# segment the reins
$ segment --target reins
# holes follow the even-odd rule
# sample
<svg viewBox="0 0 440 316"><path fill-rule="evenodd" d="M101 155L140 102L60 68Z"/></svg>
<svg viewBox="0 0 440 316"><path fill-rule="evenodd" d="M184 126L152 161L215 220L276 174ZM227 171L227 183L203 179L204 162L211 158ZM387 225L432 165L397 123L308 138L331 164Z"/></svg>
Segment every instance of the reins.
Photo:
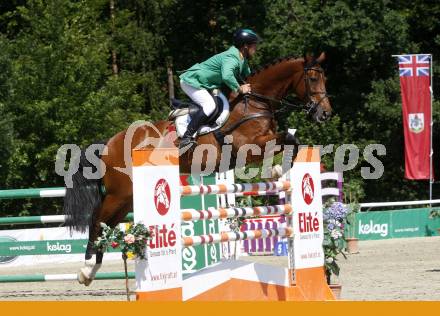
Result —
<svg viewBox="0 0 440 316"><path fill-rule="evenodd" d="M305 105L301 104L297 104L291 103L287 101L283 98L284 99L277 99L267 96L252 92L247 94L243 97L246 98L252 97L258 100L258 99L275 103L282 106L286 106L290 107L294 109L300 110L300 111L305 109L306 107Z"/></svg>
<svg viewBox="0 0 440 316"><path fill-rule="evenodd" d="M252 107L258 110L262 110L262 113L252 113L243 117L236 122L222 130L221 129L214 131L214 135L221 146L224 144L224 137L240 126L244 123L254 119L263 118L274 119L276 112L281 112L287 108L299 111L304 111L309 115L315 113L321 102L328 97L327 92L311 92L308 71L313 70L321 73L323 72L312 64L311 65L304 67L304 73L303 73L308 101L306 104L296 104L288 101L284 98L278 99L268 96L252 92L242 95L244 102L244 112L246 114L250 98L254 100L259 104L264 105L260 107L252 103ZM313 101L311 97L317 94L325 95L317 103ZM272 105L273 104L281 105L279 106L277 111ZM235 99L232 103L234 103Z"/></svg>
<svg viewBox="0 0 440 316"><path fill-rule="evenodd" d="M247 99L251 97L257 100L263 100L267 102L275 103L281 106L280 111L284 106L299 111L304 111L308 114L314 113L322 101L328 97L327 92L311 92L309 80L308 71L312 70L317 72L322 73L321 69L314 67L314 63L309 66L304 67L304 71L303 76L304 78L308 101L306 104L295 104L285 100L286 98L278 99L260 94L251 92L244 95L245 111L247 107ZM317 94L322 94L325 96L320 99L318 103L314 102L311 97ZM270 105L270 111L273 113L277 112ZM269 110L265 107L261 108L254 106L255 108L265 110ZM297 84L299 84L299 80Z"/></svg>

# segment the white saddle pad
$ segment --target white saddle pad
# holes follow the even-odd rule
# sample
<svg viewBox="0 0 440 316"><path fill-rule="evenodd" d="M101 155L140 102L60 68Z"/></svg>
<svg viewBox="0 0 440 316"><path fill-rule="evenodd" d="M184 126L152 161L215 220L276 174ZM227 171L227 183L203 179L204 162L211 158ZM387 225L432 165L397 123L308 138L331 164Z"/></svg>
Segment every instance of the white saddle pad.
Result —
<svg viewBox="0 0 440 316"><path fill-rule="evenodd" d="M224 96L220 94L220 98L222 99L223 103L223 110L215 122L215 125L208 126L203 124L198 130L197 135L201 135L209 133L222 127L226 122L229 116L230 112L229 107L229 103ZM182 137L185 133L188 125L191 119L189 114L185 114L176 118L175 121L176 130L178 137Z"/></svg>

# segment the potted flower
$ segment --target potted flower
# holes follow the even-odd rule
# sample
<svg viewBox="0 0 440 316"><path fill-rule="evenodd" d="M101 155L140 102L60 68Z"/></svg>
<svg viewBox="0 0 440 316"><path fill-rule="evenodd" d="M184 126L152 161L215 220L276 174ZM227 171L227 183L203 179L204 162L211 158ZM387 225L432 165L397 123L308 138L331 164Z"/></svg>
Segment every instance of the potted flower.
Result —
<svg viewBox="0 0 440 316"><path fill-rule="evenodd" d="M130 225L126 230L121 230L118 225L114 228L109 227L105 223L101 223L102 233L95 242L95 246L97 250L104 252L111 247L112 249L121 249L124 266L126 281L127 300L130 302L128 282L127 259L129 257L139 258L141 260L146 260L145 254L147 243L153 235L153 232L144 225L140 223Z"/></svg>
<svg viewBox="0 0 440 316"><path fill-rule="evenodd" d="M337 257L340 253L345 259L344 246L345 244L344 231L347 221L347 216L351 210L344 204L339 202L330 201L324 209L323 213L324 229L324 234L323 247L325 259L325 270L328 284L337 298L340 298L341 284L332 284L332 275L339 276L340 269L337 261Z"/></svg>
<svg viewBox="0 0 440 316"><path fill-rule="evenodd" d="M359 206L354 204L350 204L347 209L346 223L344 236L346 245L346 251L350 254L354 254L359 253L358 242L358 238L355 237L355 216L359 209Z"/></svg>

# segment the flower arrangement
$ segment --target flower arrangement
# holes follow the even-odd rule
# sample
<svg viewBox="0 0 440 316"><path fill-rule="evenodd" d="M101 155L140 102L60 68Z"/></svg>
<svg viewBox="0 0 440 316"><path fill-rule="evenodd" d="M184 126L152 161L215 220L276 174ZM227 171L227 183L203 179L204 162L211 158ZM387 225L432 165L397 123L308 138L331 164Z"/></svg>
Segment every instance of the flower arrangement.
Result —
<svg viewBox="0 0 440 316"><path fill-rule="evenodd" d="M153 235L153 231L149 229L143 224L139 223L130 225L127 230L121 230L117 225L114 229L104 223L100 223L102 230L102 234L95 242L95 247L98 251L103 252L107 251L110 247L114 249L118 248L121 250L124 263L126 286L127 300L130 301L128 282L127 259L129 255L144 260L148 259L145 257L147 244Z"/></svg>
<svg viewBox="0 0 440 316"><path fill-rule="evenodd" d="M96 248L100 251L104 252L111 247L112 249L120 248L123 255L123 257L130 254L141 259L145 259L145 251L147 243L152 236L152 232L144 225L140 223L128 226L130 227L124 231L117 226L114 228L108 227L105 223L101 223L102 233L95 243Z"/></svg>
<svg viewBox="0 0 440 316"><path fill-rule="evenodd" d="M348 218L355 214L357 207L349 206L340 202L331 201L324 209L323 213L324 231L324 237L323 246L325 258L325 266L327 281L330 285L331 274L338 276L340 269L337 263L337 257L340 253L346 259L346 254L344 253L345 241L344 231L350 223Z"/></svg>

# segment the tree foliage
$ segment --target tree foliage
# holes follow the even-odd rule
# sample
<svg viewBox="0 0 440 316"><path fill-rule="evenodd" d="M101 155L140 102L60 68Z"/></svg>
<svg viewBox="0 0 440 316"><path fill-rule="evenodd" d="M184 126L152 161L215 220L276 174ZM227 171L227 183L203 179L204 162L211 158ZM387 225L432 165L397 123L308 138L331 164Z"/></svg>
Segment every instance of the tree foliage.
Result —
<svg viewBox="0 0 440 316"><path fill-rule="evenodd" d="M313 124L304 115L292 113L280 127L297 126L303 144L327 145L334 144L334 149L322 157L327 169L333 170L335 151L342 144L356 144L360 150L359 164L344 174L346 195L354 200L371 201L427 199L428 182L403 180L403 137L400 92L395 59L390 55L402 53L432 53L434 57L435 75L440 72L435 59L439 56L440 32L439 22L440 4L436 1L403 1L333 0L329 1L269 0L248 1L130 0L126 1L110 0L84 1L62 0L14 0L0 3L0 142L0 186L5 188L49 187L64 184L54 172L55 155L61 144L74 143L84 146L98 140L107 139L137 119L163 119L168 111L167 67L171 66L175 73L227 48L231 43L232 32L239 27L252 27L263 36L264 42L252 64L255 68L278 57L290 55L302 56L306 52L327 52L326 73L327 85L335 115L331 121L322 125ZM361 177L361 167L369 166L362 155L365 146L376 143L386 145L386 156L377 157L384 163L384 173L380 180L366 180ZM5 214L36 214L59 210L51 201L6 201L1 204ZM439 102L434 102L434 149L440 144L439 121ZM435 79L434 92L440 86ZM440 156L435 151L434 162Z"/></svg>

